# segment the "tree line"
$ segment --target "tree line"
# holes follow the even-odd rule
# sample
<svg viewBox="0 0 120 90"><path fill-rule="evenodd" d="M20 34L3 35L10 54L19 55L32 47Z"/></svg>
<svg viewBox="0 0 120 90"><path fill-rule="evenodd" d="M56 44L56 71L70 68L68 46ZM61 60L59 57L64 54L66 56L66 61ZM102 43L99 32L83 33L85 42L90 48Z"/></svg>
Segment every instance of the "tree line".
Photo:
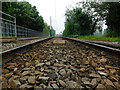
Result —
<svg viewBox="0 0 120 90"><path fill-rule="evenodd" d="M50 36L50 27L46 22L44 25L43 33L49 34ZM52 28L51 30L52 36L55 36L56 33L54 29Z"/></svg>
<svg viewBox="0 0 120 90"><path fill-rule="evenodd" d="M120 3L118 2L81 2L76 4L76 7L75 7L71 9L68 8L66 11L65 16L66 16L65 29L63 33L64 36L75 35L93 35L96 31L97 30L102 31L103 24L105 23L108 27L106 30L106 36L115 37L120 37L120 11L119 13L120 9Z"/></svg>
<svg viewBox="0 0 120 90"><path fill-rule="evenodd" d="M16 21L17 25L18 25L28 28L42 32L49 34L49 31L50 29L48 24L44 22L43 18L39 13L36 8L36 6L32 6L29 2L3 2L2 5L2 11L15 17L16 17ZM11 19L12 18L5 16L7 15L3 15L2 17L7 19Z"/></svg>

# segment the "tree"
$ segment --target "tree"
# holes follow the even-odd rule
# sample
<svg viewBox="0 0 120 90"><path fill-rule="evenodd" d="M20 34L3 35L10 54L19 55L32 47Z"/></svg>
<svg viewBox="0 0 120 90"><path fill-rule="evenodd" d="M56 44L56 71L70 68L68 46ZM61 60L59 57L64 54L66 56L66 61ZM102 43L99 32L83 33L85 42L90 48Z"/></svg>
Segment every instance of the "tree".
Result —
<svg viewBox="0 0 120 90"><path fill-rule="evenodd" d="M98 2L83 2L77 3L77 4L79 8L81 4L82 6L82 11L89 15L89 19L90 17L92 21L91 26L91 34L92 34L98 29L100 31L101 31L106 17L108 12L108 10L106 9L108 6L102 2L100 1Z"/></svg>
<svg viewBox="0 0 120 90"><path fill-rule="evenodd" d="M34 30L41 31L42 33L44 26L44 21L42 16L39 16L39 13L34 5L32 8L31 4L30 4L27 2L3 2L2 4L2 8L3 12L4 12L13 16L16 17L17 23L17 25L23 26L29 28L33 29ZM3 15L4 18L11 19L7 17Z"/></svg>
<svg viewBox="0 0 120 90"><path fill-rule="evenodd" d="M107 2L109 3L105 3L109 5L108 12L106 20L107 23L106 23L108 27L108 31L111 32L109 36L120 37L120 3L118 2Z"/></svg>
<svg viewBox="0 0 120 90"><path fill-rule="evenodd" d="M90 27L91 21L89 17L86 13L82 12L82 9L80 8L75 7L77 8L73 8L73 10L71 10L67 9L65 16L66 16L65 29L63 33L63 35L70 35L74 34L83 35L87 35L91 34L90 28L92 27Z"/></svg>
<svg viewBox="0 0 120 90"><path fill-rule="evenodd" d="M50 27L46 22L44 25L43 33L48 34L50 34Z"/></svg>
<svg viewBox="0 0 120 90"><path fill-rule="evenodd" d="M102 30L103 24L105 24L104 22L106 22L107 27L108 25L107 34L108 32L108 36L120 37L120 31L119 33L120 29L120 26L119 28L120 24L120 11L119 13L120 9L120 3L118 2L104 2L98 1L100 2L84 2L76 4L78 5L79 8L82 3L83 12L87 13L91 19L92 21L91 28L92 26L91 30L94 31L96 31L97 28L99 31Z"/></svg>

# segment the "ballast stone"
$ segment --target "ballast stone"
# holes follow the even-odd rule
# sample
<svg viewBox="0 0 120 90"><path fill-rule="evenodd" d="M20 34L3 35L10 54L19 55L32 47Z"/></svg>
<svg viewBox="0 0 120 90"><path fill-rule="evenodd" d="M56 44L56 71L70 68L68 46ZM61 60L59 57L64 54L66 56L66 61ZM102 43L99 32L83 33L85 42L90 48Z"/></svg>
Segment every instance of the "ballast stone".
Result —
<svg viewBox="0 0 120 90"><path fill-rule="evenodd" d="M66 43L65 40L55 40L54 39L53 44L65 44Z"/></svg>

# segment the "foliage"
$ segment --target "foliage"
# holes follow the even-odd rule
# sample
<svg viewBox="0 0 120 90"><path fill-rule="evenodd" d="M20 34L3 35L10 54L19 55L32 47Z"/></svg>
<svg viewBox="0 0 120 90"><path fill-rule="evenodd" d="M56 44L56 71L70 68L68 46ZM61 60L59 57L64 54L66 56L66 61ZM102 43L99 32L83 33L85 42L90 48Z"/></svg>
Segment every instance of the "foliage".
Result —
<svg viewBox="0 0 120 90"><path fill-rule="evenodd" d="M32 8L31 4L30 4L27 2L3 2L2 5L2 11L15 17L16 17L17 24L21 26L22 26L36 30L41 31L42 33L44 26L44 21L42 16L39 16L39 13L34 5ZM9 19L9 18L3 15L3 17Z"/></svg>
<svg viewBox="0 0 120 90"><path fill-rule="evenodd" d="M106 20L108 28L108 32L107 30L108 35L112 36L113 38L113 36L116 37L120 37L120 3L118 2L113 2L115 3L111 2L107 2L109 3L105 3L109 5L108 12ZM110 33L109 34L109 32L110 32Z"/></svg>
<svg viewBox="0 0 120 90"><path fill-rule="evenodd" d="M47 23L45 23L43 31L43 33L48 34L50 34L50 27ZM56 33L54 29L52 27L52 31L51 32L52 32L52 36L55 36Z"/></svg>
<svg viewBox="0 0 120 90"><path fill-rule="evenodd" d="M77 38L81 39L85 39L96 40L109 41L120 41L120 38L118 37L102 37L104 36L100 37L93 35L89 35L91 36L80 36Z"/></svg>
<svg viewBox="0 0 120 90"><path fill-rule="evenodd" d="M70 35L67 37L77 38L81 35Z"/></svg>
<svg viewBox="0 0 120 90"><path fill-rule="evenodd" d="M92 21L91 27L91 31L94 32L97 30L99 30L101 33L103 25L105 22L104 22L108 12L109 11L105 8L108 8L108 6L102 2L101 1L97 2L84 2L80 3L82 2L76 4L80 7L81 4L82 6L83 13L84 11L87 15L88 14Z"/></svg>
<svg viewBox="0 0 120 90"><path fill-rule="evenodd" d="M43 33L50 34L50 27L46 22L44 25Z"/></svg>
<svg viewBox="0 0 120 90"><path fill-rule="evenodd" d="M91 20L89 32L88 30L87 33L85 35L89 34L93 35L96 30L99 30L101 32L103 28L103 24L104 26L105 22L108 27L106 30L106 34L104 35L111 37L120 37L120 11L119 13L120 9L120 3L118 2L102 2L100 1L96 2L81 2L76 4L77 9L78 8L81 8L82 5L82 10L81 10L84 14L88 15L89 20ZM80 30L80 27L78 27L82 24L78 24L80 23L76 22L76 18L69 19L72 16L76 17L80 14L76 15L74 14L74 10L70 12L69 10L65 13L69 14L67 16L66 22L65 25L65 29L63 33L64 36L73 34L76 35L76 34L80 35L81 34L79 30ZM82 20L79 16L77 19L80 20L78 19ZM67 21L68 18L69 21Z"/></svg>
<svg viewBox="0 0 120 90"><path fill-rule="evenodd" d="M55 30L52 30L52 35L54 38L56 33Z"/></svg>
<svg viewBox="0 0 120 90"><path fill-rule="evenodd" d="M67 9L65 16L66 16L65 29L63 33L64 36L69 35L75 34L82 35L87 35L91 34L90 27L91 20L90 19L88 15L81 11L83 10L80 8L73 8L73 10L71 10Z"/></svg>
<svg viewBox="0 0 120 90"><path fill-rule="evenodd" d="M93 31L97 29L100 31L101 31L104 23L103 21L105 21L107 26L108 26L108 29L106 29L106 36L115 37L120 37L120 11L119 13L120 9L120 3L118 2L104 2L98 1L100 2L84 2L82 3L83 11L88 14L89 14L89 15L91 18L93 23L92 25L92 29ZM78 3L78 6L80 6L80 3Z"/></svg>

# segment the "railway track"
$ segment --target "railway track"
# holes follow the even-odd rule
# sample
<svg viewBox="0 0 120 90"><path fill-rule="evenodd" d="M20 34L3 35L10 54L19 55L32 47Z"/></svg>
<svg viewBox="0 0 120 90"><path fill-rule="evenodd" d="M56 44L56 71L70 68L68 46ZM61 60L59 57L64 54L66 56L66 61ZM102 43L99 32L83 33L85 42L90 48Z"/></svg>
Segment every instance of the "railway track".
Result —
<svg viewBox="0 0 120 90"><path fill-rule="evenodd" d="M56 89L68 89L72 88L83 89L88 89L95 90L103 88L106 89L116 90L120 89L120 69L119 64L120 62L119 57L111 55L106 51L111 51L119 53L119 51L108 48L101 49L102 47L98 48L100 49L95 49L99 47L98 46L94 47L94 49L92 45L75 40L67 38L47 38L49 39L42 40L38 42L33 43L29 45L14 49L3 53L3 60L2 71L2 75L0 78L1 83L4 89L5 88L28 88L26 89L33 88Z"/></svg>
<svg viewBox="0 0 120 90"><path fill-rule="evenodd" d="M69 38L65 37L63 38L66 39L74 41L85 44L86 45L88 45L92 47L93 48L107 52L107 53L116 57L120 58L119 54L120 56L120 48L119 50L120 46L119 45L113 46L115 45L111 46L113 45L108 45L103 43L99 43L90 41L82 40L73 38Z"/></svg>
<svg viewBox="0 0 120 90"><path fill-rule="evenodd" d="M46 38L42 39L35 41L34 42L23 45L10 49L6 50L2 52L0 52L0 56L2 57L2 64L6 63L10 61L11 61L14 56L15 53L20 53L18 52L24 53L28 51L29 49L30 51L30 46L31 46L38 43L43 42L43 41L51 39L52 38ZM28 49L28 47L29 47L29 48Z"/></svg>
<svg viewBox="0 0 120 90"><path fill-rule="evenodd" d="M120 42L112 42L112 43L109 42L103 42L103 41L101 42L100 41L91 41L89 40L87 42L96 43L96 44L104 45L104 46L112 47L112 48L120 49L120 44L119 44ZM113 43L113 44L112 44Z"/></svg>

